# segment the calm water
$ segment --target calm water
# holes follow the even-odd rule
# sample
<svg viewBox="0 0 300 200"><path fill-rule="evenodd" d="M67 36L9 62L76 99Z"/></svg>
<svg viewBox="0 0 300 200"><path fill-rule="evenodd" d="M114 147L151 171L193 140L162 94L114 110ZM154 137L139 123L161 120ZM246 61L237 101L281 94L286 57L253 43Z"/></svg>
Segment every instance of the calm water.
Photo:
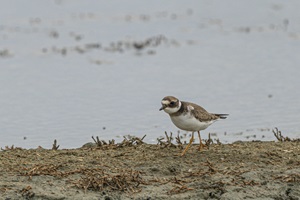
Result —
<svg viewBox="0 0 300 200"><path fill-rule="evenodd" d="M204 139L208 133L213 133L223 142L230 142L238 140L275 140L270 129L277 127L287 136L294 138L299 137L300 101L300 56L300 24L299 1L225 1L170 1L163 4L159 1L90 1L68 0L44 1L34 0L23 2L13 0L1 5L0 10L0 137L0 146L13 145L32 149L39 145L50 149L53 140L57 139L62 148L74 148L91 141L91 136L97 136L106 140L114 138L121 141L123 135L131 134L141 137L147 133L146 141L153 143L168 130L177 133L177 128L172 124L167 114L158 111L161 99L167 95L173 95L183 100L198 103L211 112L231 114L228 119L215 123L202 133ZM135 45L146 44L146 39L150 45L135 49Z"/></svg>

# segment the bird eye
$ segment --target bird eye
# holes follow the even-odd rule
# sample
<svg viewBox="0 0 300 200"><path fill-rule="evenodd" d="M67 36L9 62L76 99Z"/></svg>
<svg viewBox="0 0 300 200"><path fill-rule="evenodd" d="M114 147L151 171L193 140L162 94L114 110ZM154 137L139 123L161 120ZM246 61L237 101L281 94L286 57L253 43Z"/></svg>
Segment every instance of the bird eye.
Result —
<svg viewBox="0 0 300 200"><path fill-rule="evenodd" d="M170 102L171 107L172 106L176 103L172 101L173 102Z"/></svg>

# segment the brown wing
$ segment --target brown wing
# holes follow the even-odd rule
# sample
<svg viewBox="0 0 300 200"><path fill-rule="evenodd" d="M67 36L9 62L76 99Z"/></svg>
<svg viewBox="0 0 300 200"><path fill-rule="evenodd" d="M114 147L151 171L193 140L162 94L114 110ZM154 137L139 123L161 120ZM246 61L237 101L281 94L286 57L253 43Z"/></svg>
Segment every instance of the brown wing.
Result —
<svg viewBox="0 0 300 200"><path fill-rule="evenodd" d="M178 112L170 114L172 116L176 116L187 113L187 112L191 111L194 116L200 121L210 121L220 119L224 119L226 118L228 114L215 114L207 112L205 109L198 105L193 103L187 102L183 102L182 100L181 104L182 103L181 107L178 111Z"/></svg>
<svg viewBox="0 0 300 200"><path fill-rule="evenodd" d="M191 111L195 117L196 118L200 121L209 121L216 120L220 118L219 116L208 112L202 107L198 105L193 103L190 103L188 104L195 108L192 110Z"/></svg>

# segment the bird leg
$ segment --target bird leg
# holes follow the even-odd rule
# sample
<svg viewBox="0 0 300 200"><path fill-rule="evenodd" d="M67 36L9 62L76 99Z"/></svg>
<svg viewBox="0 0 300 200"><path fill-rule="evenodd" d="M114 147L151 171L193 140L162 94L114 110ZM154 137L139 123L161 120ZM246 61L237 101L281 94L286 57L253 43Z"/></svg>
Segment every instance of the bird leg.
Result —
<svg viewBox="0 0 300 200"><path fill-rule="evenodd" d="M184 156L187 151L191 145L194 140L194 132L192 132L192 136L189 143L182 153L181 156Z"/></svg>
<svg viewBox="0 0 300 200"><path fill-rule="evenodd" d="M201 136L200 135L200 131L198 131L198 135L200 143L199 147L199 151L203 149L202 148L206 147L206 145L202 143Z"/></svg>

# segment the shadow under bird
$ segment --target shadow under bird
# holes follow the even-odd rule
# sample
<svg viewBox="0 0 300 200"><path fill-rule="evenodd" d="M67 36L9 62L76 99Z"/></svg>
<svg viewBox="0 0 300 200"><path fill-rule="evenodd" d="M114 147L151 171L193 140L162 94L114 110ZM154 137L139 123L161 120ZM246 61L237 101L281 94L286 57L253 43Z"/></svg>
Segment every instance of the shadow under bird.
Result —
<svg viewBox="0 0 300 200"><path fill-rule="evenodd" d="M198 105L193 103L181 101L175 97L171 96L165 96L161 102L162 106L159 110L163 110L168 113L171 119L175 126L182 130L188 131L192 131L192 136L189 143L182 153L182 157L187 151L191 145L194 139L194 132L198 131L198 135L200 142L199 151L205 146L202 142L200 134L200 131L205 129L218 120L227 118L228 114L215 114L207 112L205 109Z"/></svg>

